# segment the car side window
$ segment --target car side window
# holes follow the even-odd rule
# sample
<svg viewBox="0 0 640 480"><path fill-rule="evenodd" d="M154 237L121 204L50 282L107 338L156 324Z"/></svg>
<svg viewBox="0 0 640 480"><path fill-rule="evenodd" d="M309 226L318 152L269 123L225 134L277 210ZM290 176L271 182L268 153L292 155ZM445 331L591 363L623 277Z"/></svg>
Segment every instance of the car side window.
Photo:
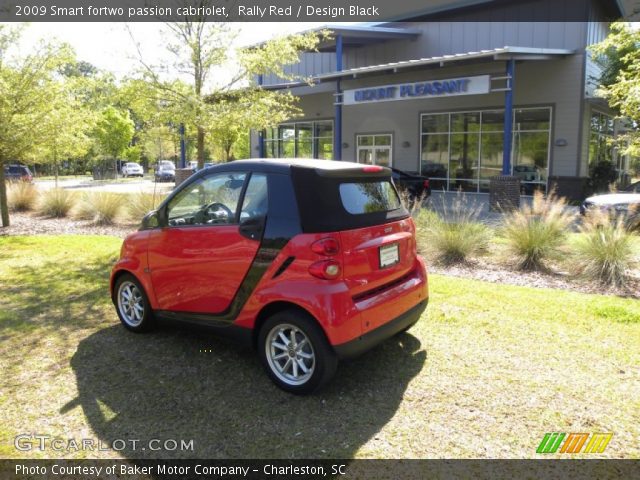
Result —
<svg viewBox="0 0 640 480"><path fill-rule="evenodd" d="M240 222L251 219L266 216L268 208L268 197L267 176L264 174L254 173L250 178L245 194L240 216Z"/></svg>
<svg viewBox="0 0 640 480"><path fill-rule="evenodd" d="M205 177L196 181L180 192L170 202L167 209L168 226L211 225L227 225L236 223L236 214L240 196L246 177L246 173L222 173Z"/></svg>

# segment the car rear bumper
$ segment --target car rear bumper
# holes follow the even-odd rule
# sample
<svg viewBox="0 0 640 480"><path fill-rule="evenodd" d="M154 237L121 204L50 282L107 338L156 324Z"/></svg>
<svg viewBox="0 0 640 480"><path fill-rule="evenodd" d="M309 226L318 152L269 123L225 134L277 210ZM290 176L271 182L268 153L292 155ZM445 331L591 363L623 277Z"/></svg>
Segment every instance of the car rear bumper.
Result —
<svg viewBox="0 0 640 480"><path fill-rule="evenodd" d="M338 345L334 345L334 349L339 359L347 359L354 358L360 355L393 336L409 327L418 321L428 304L428 299L425 299L406 312L359 337L348 342Z"/></svg>

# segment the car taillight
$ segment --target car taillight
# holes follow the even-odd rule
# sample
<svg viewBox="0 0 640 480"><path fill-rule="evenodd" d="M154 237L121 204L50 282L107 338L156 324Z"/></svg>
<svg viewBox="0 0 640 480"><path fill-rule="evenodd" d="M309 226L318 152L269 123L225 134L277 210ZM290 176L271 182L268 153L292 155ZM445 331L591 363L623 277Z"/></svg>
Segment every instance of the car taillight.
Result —
<svg viewBox="0 0 640 480"><path fill-rule="evenodd" d="M322 279L330 280L335 279L339 277L341 273L341 267L339 262L335 260L324 260L313 263L309 267L309 273L315 277Z"/></svg>
<svg viewBox="0 0 640 480"><path fill-rule="evenodd" d="M383 169L383 167L374 165L369 165L371 166L366 166L362 168L363 172L381 172Z"/></svg>
<svg viewBox="0 0 640 480"><path fill-rule="evenodd" d="M336 239L331 237L327 237L317 241L312 244L311 248L313 252L320 255L331 256L337 255L340 251L340 247L339 243Z"/></svg>
<svg viewBox="0 0 640 480"><path fill-rule="evenodd" d="M429 180L427 179L425 179L423 183L424 189L429 188Z"/></svg>

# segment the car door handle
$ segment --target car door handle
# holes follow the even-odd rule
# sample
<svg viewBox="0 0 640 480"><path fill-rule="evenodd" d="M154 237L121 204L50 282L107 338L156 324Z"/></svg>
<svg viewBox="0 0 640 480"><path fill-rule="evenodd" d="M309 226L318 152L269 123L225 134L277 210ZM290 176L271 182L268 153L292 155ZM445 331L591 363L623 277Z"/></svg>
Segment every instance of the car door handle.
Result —
<svg viewBox="0 0 640 480"><path fill-rule="evenodd" d="M259 241L260 240L265 223L265 217L256 217L244 221L240 223L239 229L239 233L246 238Z"/></svg>

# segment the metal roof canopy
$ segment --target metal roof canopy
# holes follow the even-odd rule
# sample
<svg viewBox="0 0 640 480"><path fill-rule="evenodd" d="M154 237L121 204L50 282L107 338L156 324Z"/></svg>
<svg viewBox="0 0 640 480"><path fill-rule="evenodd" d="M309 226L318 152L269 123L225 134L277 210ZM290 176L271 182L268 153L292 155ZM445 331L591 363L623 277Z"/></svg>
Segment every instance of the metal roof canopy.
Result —
<svg viewBox="0 0 640 480"><path fill-rule="evenodd" d="M506 46L501 48L463 53L408 60L355 68L313 76L311 80L318 83L326 81L348 78L354 78L387 72L396 73L401 70L430 66L446 66L457 62L488 61L527 60L548 60L574 54L575 50L523 47L514 47ZM281 89L307 85L307 82L291 82L264 86L269 89Z"/></svg>
<svg viewBox="0 0 640 480"><path fill-rule="evenodd" d="M407 39L411 39L415 38L421 34L421 30L403 28L368 26L365 25L353 26L326 25L328 26L310 30L313 31L321 31L326 30L330 32L332 38L321 41L317 47L318 51L323 52L334 52L336 48L337 37L341 35L342 39L343 47L360 47L372 44L385 42L390 40Z"/></svg>

